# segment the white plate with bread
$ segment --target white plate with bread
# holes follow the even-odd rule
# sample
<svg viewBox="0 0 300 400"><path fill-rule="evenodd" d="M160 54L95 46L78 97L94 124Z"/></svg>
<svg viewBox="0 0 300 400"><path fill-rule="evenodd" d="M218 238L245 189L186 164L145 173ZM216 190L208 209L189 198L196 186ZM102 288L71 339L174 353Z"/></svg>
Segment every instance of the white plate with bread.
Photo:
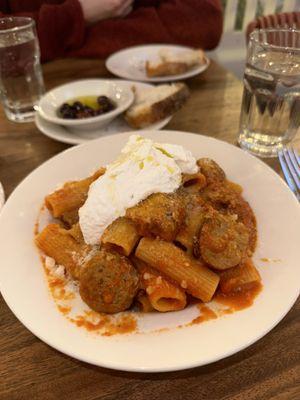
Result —
<svg viewBox="0 0 300 400"><path fill-rule="evenodd" d="M210 62L201 49L194 49L189 47L173 45L146 45L142 46L131 47L117 52L113 54L107 59L106 64L107 69L113 74L122 78L154 83L163 82L168 82L182 80L195 76L205 71L208 67Z"/></svg>
<svg viewBox="0 0 300 400"><path fill-rule="evenodd" d="M126 131L137 131L145 128L153 130L158 130L164 127L171 119L173 114L180 109L185 102L189 94L187 87L182 83L169 84L156 86L139 82L115 80L111 82L122 82L122 85L126 84L133 90L135 97L134 101L130 107L121 115L114 119L107 125L98 128L94 130L69 130L68 127L48 121L42 117L39 113L36 114L35 121L37 128L45 135L55 140L69 144L79 144L93 139ZM93 80L95 85L97 80Z"/></svg>

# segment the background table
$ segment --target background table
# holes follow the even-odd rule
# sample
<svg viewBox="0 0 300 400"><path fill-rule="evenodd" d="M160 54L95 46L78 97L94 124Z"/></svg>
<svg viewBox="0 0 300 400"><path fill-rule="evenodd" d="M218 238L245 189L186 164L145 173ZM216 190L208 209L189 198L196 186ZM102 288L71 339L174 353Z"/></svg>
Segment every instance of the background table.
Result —
<svg viewBox="0 0 300 400"><path fill-rule="evenodd" d="M300 382L299 314L300 304L299 300L289 313L271 333L244 351L221 361L202 367L184 371L158 374L139 374L120 372L94 367L66 356L49 347L34 336L17 320L1 298L0 303L0 400L65 400L140 400L144 399L157 400L191 400L295 400L300 398ZM186 106L178 112L166 128L205 134L232 143L236 142L243 84L217 64L213 63L206 72L188 81L191 92L191 96ZM43 162L69 146L49 139L41 134L33 124L17 124L7 121L1 109L0 114L0 178L8 195L24 177ZM101 60L59 60L43 66L47 89L72 80L91 77L110 77ZM276 159L265 161L279 173L280 169ZM299 148L299 139L295 143Z"/></svg>

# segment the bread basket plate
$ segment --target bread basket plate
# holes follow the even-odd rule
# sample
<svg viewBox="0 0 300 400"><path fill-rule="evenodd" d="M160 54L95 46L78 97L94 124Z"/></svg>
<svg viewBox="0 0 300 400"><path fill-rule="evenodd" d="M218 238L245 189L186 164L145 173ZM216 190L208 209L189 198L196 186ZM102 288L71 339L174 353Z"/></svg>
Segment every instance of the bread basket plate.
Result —
<svg viewBox="0 0 300 400"><path fill-rule="evenodd" d="M146 45L142 46L136 46L121 50L113 54L107 59L106 64L107 69L112 73L117 76L125 79L129 79L139 81L157 83L178 81L193 77L205 71L208 67L210 63L209 59L205 56L205 64L195 66L185 73L160 77L149 77L146 75L145 66L146 61L152 61L157 59L159 51L167 49L178 55L189 50L193 50L192 48L183 46L171 45Z"/></svg>
<svg viewBox="0 0 300 400"><path fill-rule="evenodd" d="M38 113L35 114L35 123L40 132L50 138L64 143L76 145L105 136L117 134L121 132L133 131L131 133L138 132L138 130L130 127L122 116L117 117L109 124L103 127L88 131L84 130L76 130L69 131L66 127L46 120ZM136 90L141 90L153 87L153 85L140 82L130 81L122 81L123 84L126 83L130 86L136 88ZM166 126L172 118L172 115L154 124L149 125L147 129L155 130L159 130ZM118 80L114 80L114 82L118 82Z"/></svg>
<svg viewBox="0 0 300 400"><path fill-rule="evenodd" d="M52 347L72 357L99 366L121 370L144 372L159 372L185 369L210 363L231 355L247 347L265 335L286 315L299 294L298 242L300 221L300 208L294 196L280 177L264 163L258 159L227 143L196 134L176 131L144 131L143 135L159 142L179 144L191 150L196 158L209 157L217 161L225 171L229 179L244 187L244 196L250 203L256 215L258 224L258 246L254 256L254 262L262 277L263 289L250 308L196 325L179 328L173 327L193 318L193 305L180 312L137 315L139 331L123 335L103 336L89 332L71 323L57 309L48 289L38 252L33 243L34 227L44 197L64 182L85 177L100 165L104 165L116 158L132 132L103 137L66 150L47 161L29 175L14 191L0 213L0 252L1 256L0 273L1 292L9 307L19 320L36 336ZM266 258L270 259L269 264L262 261Z"/></svg>

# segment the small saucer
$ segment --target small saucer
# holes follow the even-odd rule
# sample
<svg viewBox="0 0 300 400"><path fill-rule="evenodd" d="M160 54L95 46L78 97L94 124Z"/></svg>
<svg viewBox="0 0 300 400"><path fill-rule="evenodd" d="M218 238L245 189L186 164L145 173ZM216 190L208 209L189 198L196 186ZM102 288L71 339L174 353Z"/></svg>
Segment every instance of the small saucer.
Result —
<svg viewBox="0 0 300 400"><path fill-rule="evenodd" d="M69 130L64 126L53 123L46 120L38 113L35 114L35 124L40 131L47 136L55 140L69 144L79 144L104 136L112 135L118 133L131 131L135 133L139 131L129 127L122 115L116 118L108 125L92 130L79 130L73 131ZM168 124L172 117L172 115L160 121L145 128L147 130L157 130L161 129ZM133 86L138 90L153 87L153 85L138 82L128 81L121 81L126 82L132 87Z"/></svg>

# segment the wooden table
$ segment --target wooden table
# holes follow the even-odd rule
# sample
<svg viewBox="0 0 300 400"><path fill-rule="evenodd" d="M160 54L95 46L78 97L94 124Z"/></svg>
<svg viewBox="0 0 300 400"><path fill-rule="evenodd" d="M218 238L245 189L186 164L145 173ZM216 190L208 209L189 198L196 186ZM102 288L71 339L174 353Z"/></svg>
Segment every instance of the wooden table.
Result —
<svg viewBox="0 0 300 400"><path fill-rule="evenodd" d="M183 399L204 400L295 400L300 398L299 331L299 300L287 315L271 333L247 349L233 356L207 366L179 372L156 374L139 374L120 372L94 367L66 356L49 347L34 336L19 322L1 299L0 306L0 400L65 400L126 400L158 399L171 400ZM188 81L192 94L188 103L172 120L166 128L206 134L235 144L238 128L238 122L242 91L242 84L228 72L213 62L209 69L201 75ZM41 134L33 124L17 124L7 121L1 110L0 115L0 178L8 195L25 176L47 159L69 146L49 139ZM47 88L73 80L82 78L110 76L100 60L60 60L43 66ZM277 160L267 160L269 164L279 172Z"/></svg>

